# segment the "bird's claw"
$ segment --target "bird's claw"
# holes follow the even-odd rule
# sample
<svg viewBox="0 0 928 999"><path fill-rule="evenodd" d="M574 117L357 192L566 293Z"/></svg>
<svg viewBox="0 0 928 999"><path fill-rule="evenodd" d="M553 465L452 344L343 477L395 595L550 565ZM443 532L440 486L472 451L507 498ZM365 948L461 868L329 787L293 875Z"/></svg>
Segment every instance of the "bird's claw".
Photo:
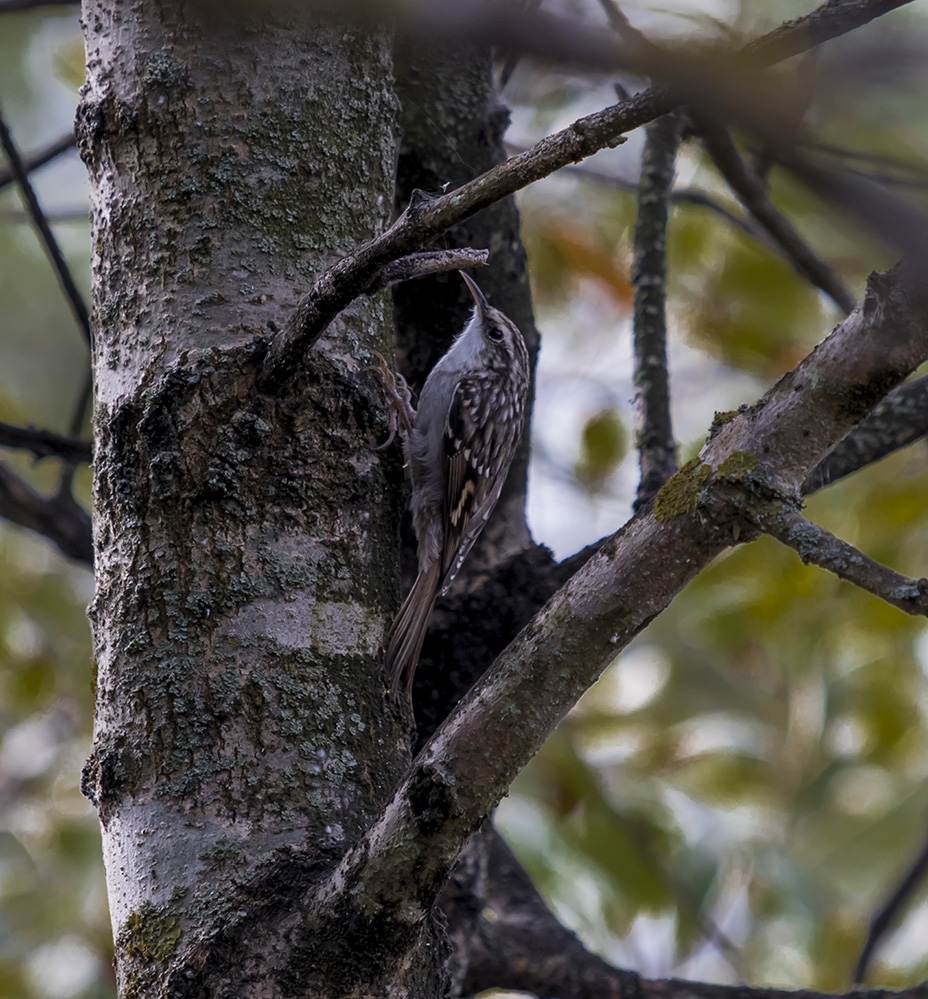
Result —
<svg viewBox="0 0 928 999"><path fill-rule="evenodd" d="M398 431L406 435L415 425L416 412L412 405L412 393L404 377L400 374L392 371L383 357L378 351L371 351L378 360L378 365L366 368L366 370L376 372L380 377L387 405L389 436L384 443L374 448L375 451L385 450L394 440Z"/></svg>

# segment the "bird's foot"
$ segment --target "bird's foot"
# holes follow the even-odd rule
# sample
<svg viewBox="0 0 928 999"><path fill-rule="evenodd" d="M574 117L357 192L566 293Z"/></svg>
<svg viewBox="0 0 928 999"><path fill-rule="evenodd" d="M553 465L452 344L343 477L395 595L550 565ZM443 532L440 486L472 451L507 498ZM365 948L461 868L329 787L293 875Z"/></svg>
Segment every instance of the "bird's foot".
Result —
<svg viewBox="0 0 928 999"><path fill-rule="evenodd" d="M393 441L398 431L404 435L409 433L415 425L416 412L412 405L412 393L405 379L401 374L393 372L381 354L373 350L373 354L378 360L378 365L365 369L377 373L380 377L386 401L388 417L389 435L386 441L373 450L385 450Z"/></svg>

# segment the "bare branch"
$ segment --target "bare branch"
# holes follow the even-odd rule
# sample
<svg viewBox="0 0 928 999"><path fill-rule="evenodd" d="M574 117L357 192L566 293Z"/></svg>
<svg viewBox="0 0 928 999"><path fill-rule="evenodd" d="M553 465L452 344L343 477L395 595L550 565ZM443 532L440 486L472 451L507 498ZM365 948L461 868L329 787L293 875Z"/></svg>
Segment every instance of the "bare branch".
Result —
<svg viewBox="0 0 928 999"><path fill-rule="evenodd" d="M20 427L0 421L0 446L29 451L38 459L51 456L89 463L92 459L92 442L61 435L52 431L30 427Z"/></svg>
<svg viewBox="0 0 928 999"><path fill-rule="evenodd" d="M686 81L700 64L699 58L689 59L690 46L674 49L653 45L629 25L621 40L575 20L543 11L522 11L509 4L488 4L475 0L420 0L406 4L399 30L416 39L432 43L437 36L451 38L461 44L496 45L536 58L548 64L567 66L597 73L623 70L675 84ZM814 12L781 25L778 29L749 44L738 54L745 65L763 68L803 52L911 2L907 0L826 0ZM708 83L713 67L703 64L703 72L694 74ZM718 76L718 63L713 68Z"/></svg>
<svg viewBox="0 0 928 999"><path fill-rule="evenodd" d="M769 234L798 273L825 292L845 314L853 309L856 299L844 286L831 267L816 254L791 223L767 198L764 181L751 171L738 152L727 130L719 124L702 115L693 115L705 148L721 174L749 212Z"/></svg>
<svg viewBox="0 0 928 999"><path fill-rule="evenodd" d="M666 339L665 299L666 295L666 233L669 193L673 183L675 159L682 132L683 113L675 112L647 125L638 196L638 210L634 239L633 285L635 289L633 334L634 346L634 378L638 428L636 441L639 452L640 480L634 507L636 511L652 500L663 484L677 471L676 452L670 409L670 394Z"/></svg>
<svg viewBox="0 0 928 999"><path fill-rule="evenodd" d="M678 188L670 191L668 195L669 202L674 205L687 204L705 208L713 212L732 225L767 246L781 252L765 232L750 219L740 216L706 192L693 188ZM569 164L561 168L561 172L634 193L638 191L638 182L588 165ZM526 147L506 141L506 147L512 156L526 151Z"/></svg>
<svg viewBox="0 0 928 999"><path fill-rule="evenodd" d="M900 386L887 396L813 471L802 486L802 495L808 495L918 440L928 433L928 374Z"/></svg>
<svg viewBox="0 0 928 999"><path fill-rule="evenodd" d="M843 161L847 164L849 172L884 185L920 189L928 188L928 171L925 164L897 156L863 150L853 150L826 144L813 142L806 144L808 148ZM875 169L878 165L896 172L891 173ZM864 164L870 164L870 168L864 169Z"/></svg>
<svg viewBox="0 0 928 999"><path fill-rule="evenodd" d="M878 945L928 873L928 840L926 840L918 855L909 867L890 896L871 919L868 935L855 968L853 980L855 984L863 984L871 959Z"/></svg>
<svg viewBox="0 0 928 999"><path fill-rule="evenodd" d="M520 52L502 52L502 65L499 72L496 84L498 90L501 92L506 88L520 60ZM541 0L521 0L522 9L529 10L535 10L541 5Z"/></svg>
<svg viewBox="0 0 928 999"><path fill-rule="evenodd" d="M743 509L756 516L766 503L772 513L786 496L794 498L811 468L892 388L928 357L928 305L911 291L902 267L888 275L871 277L864 302L794 370L782 378L757 405L725 424L708 440L700 456L665 484L649 514L639 514L600 548L535 617L467 695L418 756L405 780L363 840L339 864L322 896L351 889L359 880L365 882L369 904L415 926L424 920L464 841L480 824L531 756L602 669L722 550L756 530Z"/></svg>
<svg viewBox="0 0 928 999"><path fill-rule="evenodd" d="M417 679L429 694L418 699L416 718L420 748L472 685L550 597L600 549L602 541L557 564L544 546L533 546L516 554L480 578L479 585L460 593L451 593L438 607L427 639ZM812 493L910 443L928 433L928 375L897 387L826 456L801 486L802 495Z"/></svg>
<svg viewBox="0 0 928 999"><path fill-rule="evenodd" d="M487 266L490 251L470 248L461 248L411 254L394 261L386 266L370 287L366 290L366 294L373 294L390 285L422 277L426 275L474 267Z"/></svg>
<svg viewBox="0 0 928 999"><path fill-rule="evenodd" d="M486 893L476 900L492 915L479 918L477 931L468 942L470 960L463 983L463 994L474 995L492 987L528 992L542 999L711 999L838 999L833 994L699 983L680 980L653 980L640 977L637 973L617 968L590 951L552 916L502 839L496 834L490 842ZM928 989L923 985L899 992L887 990L860 990L847 993L848 999L927 999Z"/></svg>
<svg viewBox="0 0 928 999"><path fill-rule="evenodd" d="M76 147L76 139L72 131L23 159L23 164L26 174L30 173L53 160L65 152ZM10 167L0 168L0 190L15 181L14 173ZM86 217L86 209L83 216Z"/></svg>
<svg viewBox="0 0 928 999"><path fill-rule="evenodd" d="M69 493L59 493L49 498L44 497L0 463L0 517L45 536L55 543L64 555L89 566L93 565L93 543L90 517Z"/></svg>
<svg viewBox="0 0 928 999"><path fill-rule="evenodd" d="M282 332L276 336L264 360L261 381L271 385L293 369L338 313L367 288L387 263L419 249L436 235L491 204L573 162L623 142L622 134L674 109L677 101L659 89L651 88L635 97L578 120L563 130L545 138L525 153L518 155L455 190L435 199L423 196L413 202L386 232L366 243L328 269L299 304ZM828 0L808 16L791 21L747 47L753 67L765 66L847 32L912 0L857 0L838 4ZM503 5L479 6L463 3L458 6L472 18L510 18L513 33L518 23L518 42L525 50L538 33L520 29L541 17L545 33L554 39L569 38L575 49L579 43L578 28L570 22L537 13L516 12ZM607 39L605 68L613 69L626 50ZM708 66L704 66L701 80L693 88L699 97L707 87L717 97L722 83L711 84ZM601 48L600 33L580 30L583 40ZM597 61L583 48L584 66L596 69ZM671 70L670 55L662 69ZM440 4L441 11L448 12L448 5ZM827 189L818 188L827 199Z"/></svg>
<svg viewBox="0 0 928 999"><path fill-rule="evenodd" d="M435 198L420 194L385 233L363 245L353 254L342 259L320 277L312 291L300 302L284 330L276 336L265 359L263 377L271 382L285 375L305 352L310 349L335 316L371 283L382 268L392 260L415 250L446 229L570 162L582 159L607 145L614 146L623 141L619 133L651 120L659 109L641 95L630 102L614 106L580 120L562 131L544 139L523 155L510 159L456 190Z"/></svg>
<svg viewBox="0 0 928 999"><path fill-rule="evenodd" d="M0 110L0 142L9 161L10 168L33 224L39 234L44 247L51 261L73 314L88 345L92 344L92 337L88 309L73 279L72 275L30 183L26 167L14 142Z"/></svg>
<svg viewBox="0 0 928 999"><path fill-rule="evenodd" d="M755 136L776 160L794 173L824 201L836 206L880 236L898 254L928 263L928 215L916 206L880 190L872 191L851 177L813 163L795 148L796 112L784 98L782 79L758 71L757 64L764 65L767 52L763 41L735 54L718 48L699 51L692 46L659 47L649 43L613 43L564 19L538 14L519 30L524 50L551 60L561 59L588 70L624 68L651 76L660 83L670 104L685 104L715 118L739 125ZM475 40L484 32L499 31L506 40L516 31L515 21L505 5L477 6L455 0L453 13L449 1L441 14L458 28L464 16L475 18L471 28ZM831 4L832 11L860 15L866 3ZM781 42L788 36L780 32Z"/></svg>
<svg viewBox="0 0 928 999"><path fill-rule="evenodd" d="M611 28L626 42L647 44L647 40L643 34L633 26L624 12L614 0L599 0L600 4L604 11Z"/></svg>
<svg viewBox="0 0 928 999"><path fill-rule="evenodd" d="M824 201L835 206L877 235L885 245L917 267L924 269L928 261L928 214L915 203L903 200L874 183L867 181L851 172L825 168L813 162L800 150L778 146L771 135L771 151L780 163L795 174L803 183Z"/></svg>
<svg viewBox="0 0 928 999"><path fill-rule="evenodd" d="M89 219L89 209L84 206L47 211L44 213L48 222L52 224L87 223ZM31 220L27 212L14 209L9 210L3 209L0 213L0 224L11 225L31 224Z"/></svg>
<svg viewBox="0 0 928 999"><path fill-rule="evenodd" d="M557 995L567 999L578 994L569 987L587 979L594 981L615 979L616 970L586 948L577 936L557 920L506 843L488 822L468 843L439 903L448 920L451 943L456 952L451 964L456 971L455 994L471 995L490 988L532 989L539 995ZM584 995L600 995L589 991Z"/></svg>
<svg viewBox="0 0 928 999"><path fill-rule="evenodd" d="M691 205L705 208L714 213L733 226L764 245L782 254L780 247L773 243L768 234L749 218L741 217L706 192L693 188L680 188L669 191L668 200L672 205ZM586 165L570 164L562 168L562 172L603 184L611 185L625 191L638 192L638 182ZM505 143L512 154L524 152L526 147L521 147L511 143Z"/></svg>
<svg viewBox="0 0 928 999"><path fill-rule="evenodd" d="M803 563L817 565L877 596L906 613L928 617L928 579L912 579L899 574L867 556L852 545L836 537L825 529L809 521L796 511L784 506L774 514L757 518L757 524L762 530L796 551Z"/></svg>
<svg viewBox="0 0 928 999"><path fill-rule="evenodd" d="M705 208L717 215L752 238L777 251L782 252L772 241L767 234L750 219L741 217L711 196L705 192L690 188L671 190L669 197L670 204L686 204Z"/></svg>
<svg viewBox="0 0 928 999"><path fill-rule="evenodd" d="M745 46L743 54L751 59L759 59L763 65L769 66L807 51L834 38L847 33L875 19L906 5L909 0L827 0L809 14L785 22L761 38Z"/></svg>

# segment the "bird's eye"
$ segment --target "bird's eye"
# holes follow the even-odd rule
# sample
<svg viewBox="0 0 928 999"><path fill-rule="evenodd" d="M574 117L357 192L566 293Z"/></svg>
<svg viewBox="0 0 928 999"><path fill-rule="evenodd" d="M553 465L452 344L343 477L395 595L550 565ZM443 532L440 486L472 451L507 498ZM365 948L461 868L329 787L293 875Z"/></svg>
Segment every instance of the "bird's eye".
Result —
<svg viewBox="0 0 928 999"><path fill-rule="evenodd" d="M495 326L491 326L487 331L488 338L494 342L502 342L503 338L503 331L499 328Z"/></svg>

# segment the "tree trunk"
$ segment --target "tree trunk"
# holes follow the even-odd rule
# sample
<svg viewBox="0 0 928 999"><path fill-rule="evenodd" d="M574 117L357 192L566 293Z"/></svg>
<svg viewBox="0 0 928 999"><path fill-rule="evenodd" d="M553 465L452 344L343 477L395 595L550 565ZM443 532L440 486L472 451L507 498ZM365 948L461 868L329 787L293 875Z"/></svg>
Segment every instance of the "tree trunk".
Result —
<svg viewBox="0 0 928 999"><path fill-rule="evenodd" d="M409 760L408 719L385 701L378 667L385 627L397 600L397 530L402 492L399 460L371 450L387 434L378 385L365 370L372 349L388 352L384 297L356 301L273 396L255 387L256 366L273 334L322 267L382 229L393 203L395 110L389 37L243 5L217 12L210 3L131 4L125 0L86 0L84 14L89 69L77 127L91 179L94 218L95 530L97 593L91 610L97 661L95 741L84 784L100 815L120 991L123 996L374 995L430 994L441 977L439 948L417 947L418 962L393 960L406 951L379 926L361 925L346 909L326 921L312 907L314 880L354 843L394 789Z"/></svg>

